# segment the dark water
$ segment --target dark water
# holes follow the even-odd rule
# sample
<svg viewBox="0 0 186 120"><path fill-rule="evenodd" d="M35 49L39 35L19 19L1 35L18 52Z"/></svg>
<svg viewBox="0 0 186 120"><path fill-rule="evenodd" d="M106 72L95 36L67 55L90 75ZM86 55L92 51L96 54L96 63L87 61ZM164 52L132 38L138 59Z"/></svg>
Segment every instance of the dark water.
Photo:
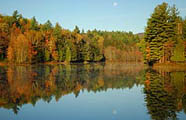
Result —
<svg viewBox="0 0 186 120"><path fill-rule="evenodd" d="M79 64L77 65L44 65L22 66L9 66L0 67L0 120L146 120L150 119L157 120L174 120L178 119L182 120L186 120L186 71L178 69L157 69L145 68L141 65L123 64L91 64L83 65Z"/></svg>

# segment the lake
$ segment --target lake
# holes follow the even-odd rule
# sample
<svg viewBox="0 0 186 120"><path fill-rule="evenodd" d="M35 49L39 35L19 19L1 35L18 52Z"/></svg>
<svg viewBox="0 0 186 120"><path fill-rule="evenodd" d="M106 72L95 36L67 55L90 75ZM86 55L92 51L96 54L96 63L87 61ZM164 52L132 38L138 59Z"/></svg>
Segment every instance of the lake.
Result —
<svg viewBox="0 0 186 120"><path fill-rule="evenodd" d="M157 120L177 119L184 120L186 119L186 71L182 69L165 68L156 68L156 69L145 67L140 64L115 64L94 63L90 64L55 65L39 65L17 66L0 66L0 119L3 120L146 120L150 119Z"/></svg>

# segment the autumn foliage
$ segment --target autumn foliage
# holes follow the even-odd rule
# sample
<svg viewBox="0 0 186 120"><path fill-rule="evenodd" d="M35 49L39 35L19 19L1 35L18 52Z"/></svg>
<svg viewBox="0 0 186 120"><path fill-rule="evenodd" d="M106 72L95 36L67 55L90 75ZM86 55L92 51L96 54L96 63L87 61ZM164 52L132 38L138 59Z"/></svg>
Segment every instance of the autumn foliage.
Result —
<svg viewBox="0 0 186 120"><path fill-rule="evenodd" d="M128 32L114 32L100 31L96 30L90 31L90 30L85 33L83 30L82 33L76 25L75 29L72 31L68 30L61 27L57 22L54 27L49 20L43 24L38 23L35 17L29 19L25 18L15 10L12 16L6 16L0 15L0 60L6 61L10 63L23 64L32 63L55 62L63 62L67 63L74 62L98 62L107 60L110 61L134 61L142 61L141 53L140 53L138 48L136 44L139 40L138 36L133 34L132 32L126 33ZM110 51L112 47L114 51ZM121 56L120 58L113 56ZM134 58L131 56L135 56Z"/></svg>

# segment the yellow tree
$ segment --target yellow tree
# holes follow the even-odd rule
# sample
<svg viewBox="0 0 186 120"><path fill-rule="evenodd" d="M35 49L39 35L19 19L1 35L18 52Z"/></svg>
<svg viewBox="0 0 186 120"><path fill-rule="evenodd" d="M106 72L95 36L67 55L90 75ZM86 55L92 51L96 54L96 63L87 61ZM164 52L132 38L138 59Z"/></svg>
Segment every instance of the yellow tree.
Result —
<svg viewBox="0 0 186 120"><path fill-rule="evenodd" d="M19 64L22 63L26 63L28 60L29 46L29 42L27 38L22 34L20 34L17 36L12 34L11 37L11 38L8 49L8 58L9 62L14 62Z"/></svg>
<svg viewBox="0 0 186 120"><path fill-rule="evenodd" d="M20 34L20 36L19 34L17 38L14 42L14 46L15 58L15 62L18 63L23 63L27 62L28 58L29 44L29 42L27 38L22 34Z"/></svg>

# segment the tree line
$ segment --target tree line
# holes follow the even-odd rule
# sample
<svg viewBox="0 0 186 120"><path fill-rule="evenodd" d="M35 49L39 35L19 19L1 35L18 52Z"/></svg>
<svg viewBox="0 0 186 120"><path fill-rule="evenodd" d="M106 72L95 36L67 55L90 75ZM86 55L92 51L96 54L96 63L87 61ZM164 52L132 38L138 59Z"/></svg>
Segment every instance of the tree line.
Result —
<svg viewBox="0 0 186 120"><path fill-rule="evenodd" d="M113 32L93 30L92 31L88 30L87 32L82 31L76 26L74 30L71 31L67 29L62 28L59 23L56 23L54 27L49 20L43 24L39 24L35 17L28 19L23 17L18 11L14 11L12 16L2 15L0 13L0 60L5 61L9 63L15 63L19 64L26 63L32 63L55 62L98 62L107 60L110 61L141 61L141 58L139 50L136 46L136 41L139 41L139 37L131 32L125 32L111 31ZM139 56L125 58L125 56L135 56L129 54L133 54L138 52Z"/></svg>

